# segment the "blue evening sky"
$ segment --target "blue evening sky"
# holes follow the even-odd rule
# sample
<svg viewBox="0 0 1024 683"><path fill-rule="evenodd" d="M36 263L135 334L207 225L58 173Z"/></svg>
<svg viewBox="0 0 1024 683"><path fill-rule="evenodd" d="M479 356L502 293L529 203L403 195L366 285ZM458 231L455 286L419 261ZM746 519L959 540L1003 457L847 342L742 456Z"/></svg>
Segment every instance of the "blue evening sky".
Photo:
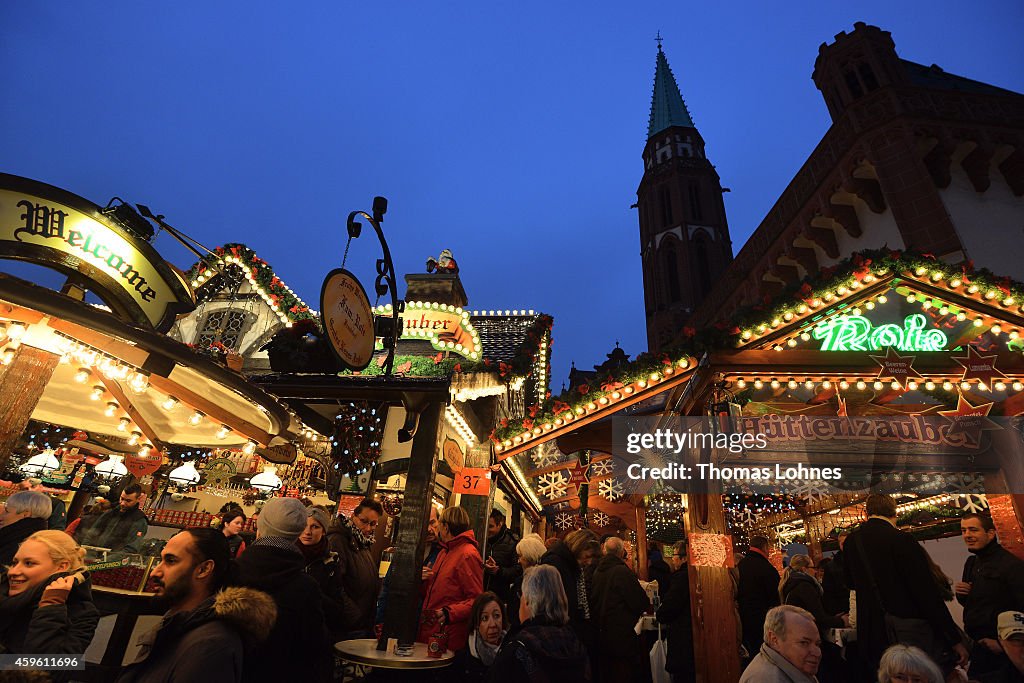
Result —
<svg viewBox="0 0 1024 683"><path fill-rule="evenodd" d="M557 393L572 360L585 369L601 361L617 340L634 356L646 345L634 191L640 181L658 32L709 155L721 175L734 247L739 250L831 123L810 76L818 46L859 19L891 31L901 57L1024 93L1024 3L1012 0L972 4L954 0L833 2L520 2L506 3L304 1L141 2L132 0L0 2L1 170L57 185L102 204L115 195L148 205L209 247L236 240L252 247L315 309L323 275L342 261L345 216L381 193L391 201L384 226L399 273L422 272L426 258L450 247L459 263L472 309L535 309L555 316L553 390ZM348 262L370 289L378 245L366 234L353 245ZM164 235L155 244L169 261L185 269L195 260Z"/></svg>

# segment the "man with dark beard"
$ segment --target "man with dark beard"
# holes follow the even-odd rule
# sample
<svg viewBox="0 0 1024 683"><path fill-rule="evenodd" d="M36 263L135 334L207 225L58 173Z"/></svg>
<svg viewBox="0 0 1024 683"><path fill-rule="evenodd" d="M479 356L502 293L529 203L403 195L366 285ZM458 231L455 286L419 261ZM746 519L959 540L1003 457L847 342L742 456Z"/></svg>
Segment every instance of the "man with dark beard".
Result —
<svg viewBox="0 0 1024 683"><path fill-rule="evenodd" d="M217 529L197 528L183 531L171 538L161 552L161 562L152 572L157 599L169 608L159 625L140 639L141 648L134 662L126 668L118 679L118 683L177 681L204 682L241 681L245 648L266 639L276 619L276 610L273 600L266 593L246 588L230 588L219 591L227 576L229 560L227 539Z"/></svg>
<svg viewBox="0 0 1024 683"><path fill-rule="evenodd" d="M118 506L100 515L92 526L80 532L76 539L80 544L105 548L115 551L133 552L137 550L148 530L147 518L140 508L142 489L138 483L132 483L121 492Z"/></svg>

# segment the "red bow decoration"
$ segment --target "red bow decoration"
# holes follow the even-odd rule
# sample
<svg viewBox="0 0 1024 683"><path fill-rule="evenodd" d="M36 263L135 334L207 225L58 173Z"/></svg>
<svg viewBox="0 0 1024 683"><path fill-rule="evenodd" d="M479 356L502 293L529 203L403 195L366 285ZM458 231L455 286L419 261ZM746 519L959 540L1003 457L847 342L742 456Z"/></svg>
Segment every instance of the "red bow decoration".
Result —
<svg viewBox="0 0 1024 683"><path fill-rule="evenodd" d="M538 417L537 416L540 411L540 407L536 405L531 405L528 409L529 416L532 418Z"/></svg>
<svg viewBox="0 0 1024 683"><path fill-rule="evenodd" d="M461 373L462 371L461 363L457 363L452 370L456 373Z"/></svg>
<svg viewBox="0 0 1024 683"><path fill-rule="evenodd" d="M442 360L444 355L443 352L438 352L433 358L434 363L435 365L439 364Z"/></svg>
<svg viewBox="0 0 1024 683"><path fill-rule="evenodd" d="M586 384L582 384L577 387L577 391L582 395L586 395L590 391L590 387Z"/></svg>
<svg viewBox="0 0 1024 683"><path fill-rule="evenodd" d="M522 423L523 429L527 431L531 431L535 425L534 421L530 419L524 419Z"/></svg>
<svg viewBox="0 0 1024 683"><path fill-rule="evenodd" d="M396 372L403 374L408 372L412 369L412 364L411 360L400 365L395 368Z"/></svg>
<svg viewBox="0 0 1024 683"><path fill-rule="evenodd" d="M555 400L553 404L553 411L556 416L567 411L571 411L571 406L567 403L559 400Z"/></svg>
<svg viewBox="0 0 1024 683"><path fill-rule="evenodd" d="M377 357L376 362L378 368L383 368L387 360L387 356L385 355L381 355Z"/></svg>

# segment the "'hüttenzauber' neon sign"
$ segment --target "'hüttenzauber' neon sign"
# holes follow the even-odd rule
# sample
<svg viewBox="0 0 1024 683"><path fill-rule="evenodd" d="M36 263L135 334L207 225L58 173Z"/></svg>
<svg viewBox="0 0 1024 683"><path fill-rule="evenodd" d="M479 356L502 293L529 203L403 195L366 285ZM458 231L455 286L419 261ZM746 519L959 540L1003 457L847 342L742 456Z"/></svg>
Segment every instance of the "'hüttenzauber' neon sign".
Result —
<svg viewBox="0 0 1024 683"><path fill-rule="evenodd" d="M947 336L942 331L935 329L925 329L926 317L922 314L914 314L906 317L902 327L895 324L887 324L876 327L865 317L858 315L841 315L818 325L813 332L814 338L822 340L821 351L876 351L891 347L900 351L942 351L947 343Z"/></svg>

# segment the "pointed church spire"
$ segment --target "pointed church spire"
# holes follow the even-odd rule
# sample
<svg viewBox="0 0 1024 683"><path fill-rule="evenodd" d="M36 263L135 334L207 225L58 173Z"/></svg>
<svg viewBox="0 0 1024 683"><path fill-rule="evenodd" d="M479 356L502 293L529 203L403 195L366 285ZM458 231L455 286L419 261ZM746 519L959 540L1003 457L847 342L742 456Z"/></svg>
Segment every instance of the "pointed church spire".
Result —
<svg viewBox="0 0 1024 683"><path fill-rule="evenodd" d="M671 126L695 127L681 95L680 91L660 44L661 39L659 33L659 41L648 133L649 138Z"/></svg>

